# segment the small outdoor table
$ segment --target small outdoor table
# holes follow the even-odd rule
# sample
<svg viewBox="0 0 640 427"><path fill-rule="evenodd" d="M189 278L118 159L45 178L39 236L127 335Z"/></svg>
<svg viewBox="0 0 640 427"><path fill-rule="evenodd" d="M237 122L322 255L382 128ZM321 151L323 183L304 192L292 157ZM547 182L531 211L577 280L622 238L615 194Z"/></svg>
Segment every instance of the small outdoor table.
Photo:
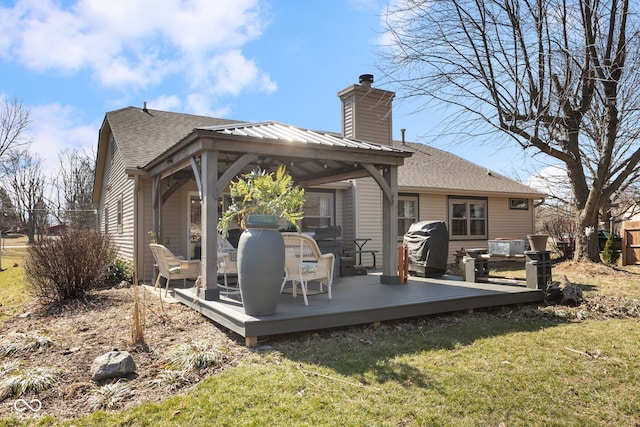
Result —
<svg viewBox="0 0 640 427"><path fill-rule="evenodd" d="M347 254L349 253L353 253L357 255L358 259L358 265L362 265L362 253L371 253L373 260L373 265L365 268L376 269L376 252L378 251L372 250L364 250L363 248L369 240L373 240L370 238L355 238L353 239L340 239L344 242L353 242L356 248L355 250L347 250L343 252Z"/></svg>

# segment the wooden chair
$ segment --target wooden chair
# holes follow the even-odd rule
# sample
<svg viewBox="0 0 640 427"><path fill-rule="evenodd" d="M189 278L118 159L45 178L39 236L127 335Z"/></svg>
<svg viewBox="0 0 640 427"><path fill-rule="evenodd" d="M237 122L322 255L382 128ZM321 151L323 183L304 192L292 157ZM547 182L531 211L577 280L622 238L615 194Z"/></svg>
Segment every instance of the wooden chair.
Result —
<svg viewBox="0 0 640 427"><path fill-rule="evenodd" d="M282 233L285 246L285 276L281 288L281 293L284 288L287 281L291 281L293 288L293 296L296 296L297 285L299 284L303 295L305 305L308 305L307 290L307 285L309 281L319 281L321 292L325 284L328 292L328 298L332 299L331 293L334 270L334 260L335 256L331 253L323 254L320 251L316 242L312 237L298 233Z"/></svg>
<svg viewBox="0 0 640 427"><path fill-rule="evenodd" d="M164 246L159 244L149 244L154 257L159 273L154 285L154 287L159 287L160 277L166 278L165 296L167 296L169 284L170 280L179 279L183 279L183 285L186 289L186 279L197 279L200 275L200 260L186 260L178 258L168 249Z"/></svg>

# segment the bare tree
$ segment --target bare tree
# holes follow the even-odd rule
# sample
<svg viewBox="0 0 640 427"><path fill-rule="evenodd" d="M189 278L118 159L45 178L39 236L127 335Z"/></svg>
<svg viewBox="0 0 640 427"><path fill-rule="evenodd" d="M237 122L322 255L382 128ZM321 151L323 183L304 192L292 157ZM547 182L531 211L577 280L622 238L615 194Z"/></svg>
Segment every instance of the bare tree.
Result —
<svg viewBox="0 0 640 427"><path fill-rule="evenodd" d="M1 164L3 174L8 185L6 189L21 220L30 243L35 242L35 236L42 236L48 224L48 209L45 199L46 180L42 170L40 157L31 155L27 150L12 149L6 152L7 160Z"/></svg>
<svg viewBox="0 0 640 427"><path fill-rule="evenodd" d="M0 107L0 159L2 159L7 150L25 145L30 142L24 138L24 132L30 122L29 112L16 97L8 99L2 97L2 104Z"/></svg>
<svg viewBox="0 0 640 427"><path fill-rule="evenodd" d="M74 229L90 229L95 227L95 218L92 203L92 196L94 176L94 160L95 156L84 153L76 149L68 148L58 154L59 166L53 181L55 196L56 215L59 222L65 224Z"/></svg>
<svg viewBox="0 0 640 427"><path fill-rule="evenodd" d="M420 97L426 100L422 107L429 108L435 102L457 107L458 114L452 116L456 127L477 135L485 131L501 131L524 149L555 159L566 167L571 188L577 233L574 259L600 261L597 234L598 212L621 189L638 178L640 109L638 10L630 10L630 0L402 0L386 13L389 44L383 55L387 77L397 83L406 97Z"/></svg>
<svg viewBox="0 0 640 427"><path fill-rule="evenodd" d="M8 193L4 188L0 187L0 232L4 233L11 230L15 230L19 228L20 222L14 206L12 201Z"/></svg>

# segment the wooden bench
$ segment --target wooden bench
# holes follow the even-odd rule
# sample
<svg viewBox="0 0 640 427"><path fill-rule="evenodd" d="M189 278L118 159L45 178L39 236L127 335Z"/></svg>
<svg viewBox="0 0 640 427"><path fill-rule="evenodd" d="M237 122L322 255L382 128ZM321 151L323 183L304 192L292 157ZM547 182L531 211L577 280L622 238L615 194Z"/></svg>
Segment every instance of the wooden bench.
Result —
<svg viewBox="0 0 640 427"><path fill-rule="evenodd" d="M376 254L379 252L376 250L344 250L343 254L355 257L357 254L359 265L362 265L362 254L371 254L373 262L371 266L365 266L365 268L370 269L376 269L377 264L376 261Z"/></svg>

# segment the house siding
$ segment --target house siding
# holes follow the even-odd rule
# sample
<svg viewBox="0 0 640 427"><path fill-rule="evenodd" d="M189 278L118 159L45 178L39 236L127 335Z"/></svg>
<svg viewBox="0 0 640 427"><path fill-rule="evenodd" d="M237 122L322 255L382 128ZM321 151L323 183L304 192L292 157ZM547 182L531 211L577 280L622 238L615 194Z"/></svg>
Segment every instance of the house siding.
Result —
<svg viewBox="0 0 640 427"><path fill-rule="evenodd" d="M529 200L529 210L514 210L509 208L509 197L488 197L487 202L487 217L488 239L449 240L448 261L454 263L456 251L463 249L480 248L488 248L487 240L498 238L505 238L526 239L526 235L533 233L534 225L533 200ZM421 193L419 199L419 221L441 220L448 224L448 204L449 196L444 194L435 194Z"/></svg>
<svg viewBox="0 0 640 427"><path fill-rule="evenodd" d="M438 221L443 221L447 222L447 195L432 195L423 193L419 195L419 215L420 221L425 221L429 220Z"/></svg>
<svg viewBox="0 0 640 427"><path fill-rule="evenodd" d="M488 211L488 223L489 239L502 238L513 238L526 240L527 234L533 234L534 228L533 200L529 200L529 208L525 210L510 209L509 204L509 198L493 198L489 198Z"/></svg>
<svg viewBox="0 0 640 427"><path fill-rule="evenodd" d="M381 252L382 248L382 193L379 187L373 178L361 178L354 181L354 187L357 192L355 211L356 222L353 237L358 238L370 238L371 240L365 244L367 250L376 250Z"/></svg>
<svg viewBox="0 0 640 427"><path fill-rule="evenodd" d="M102 192L103 196L98 207L100 214L100 223L97 230L109 234L117 250L117 256L124 260L133 260L133 232L134 228L133 189L133 180L127 178L122 156L115 143L110 143L105 170L106 179L103 180ZM118 202L122 200L122 226L118 226L117 220L118 216ZM104 214L107 206L107 215Z"/></svg>
<svg viewBox="0 0 640 427"><path fill-rule="evenodd" d="M341 196L343 209L341 218L342 232L342 237L346 239L353 238L355 235L355 188L352 184L350 188L341 192Z"/></svg>

